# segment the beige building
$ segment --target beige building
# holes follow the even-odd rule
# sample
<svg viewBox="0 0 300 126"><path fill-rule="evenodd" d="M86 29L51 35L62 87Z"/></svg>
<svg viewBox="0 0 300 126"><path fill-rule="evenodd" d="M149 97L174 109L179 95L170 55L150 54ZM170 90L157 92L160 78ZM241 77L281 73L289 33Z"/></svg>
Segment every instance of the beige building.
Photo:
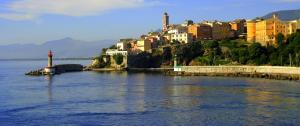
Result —
<svg viewBox="0 0 300 126"><path fill-rule="evenodd" d="M299 30L300 28L300 18L299 20L295 20L291 21L288 22L287 31L286 30L287 34L291 34L296 32L298 28Z"/></svg>
<svg viewBox="0 0 300 126"><path fill-rule="evenodd" d="M177 34L171 34L171 42L175 41L179 41L181 43L189 43L193 41L193 35L189 33L181 33Z"/></svg>
<svg viewBox="0 0 300 126"><path fill-rule="evenodd" d="M138 41L137 42L137 46L139 50L144 51L150 51L151 49L151 41L147 39L143 39Z"/></svg>
<svg viewBox="0 0 300 126"><path fill-rule="evenodd" d="M231 35L233 35L232 33L231 26L230 24L226 22L222 22L216 21L211 22L205 21L207 22L203 22L203 24L206 24L211 26L212 28L212 39L217 40L221 40L227 38L234 37Z"/></svg>
<svg viewBox="0 0 300 126"><path fill-rule="evenodd" d="M187 29L189 28L178 25L174 25L170 26L170 27L168 31L168 34L178 34L185 33L189 30Z"/></svg>

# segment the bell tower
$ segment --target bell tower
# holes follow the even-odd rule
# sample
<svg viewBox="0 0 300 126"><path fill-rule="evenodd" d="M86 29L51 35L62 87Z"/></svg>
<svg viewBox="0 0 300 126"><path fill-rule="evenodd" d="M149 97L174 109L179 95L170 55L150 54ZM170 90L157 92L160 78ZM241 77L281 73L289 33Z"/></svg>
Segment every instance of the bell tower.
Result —
<svg viewBox="0 0 300 126"><path fill-rule="evenodd" d="M168 13L165 12L163 16L163 31L167 31L169 26L169 17Z"/></svg>

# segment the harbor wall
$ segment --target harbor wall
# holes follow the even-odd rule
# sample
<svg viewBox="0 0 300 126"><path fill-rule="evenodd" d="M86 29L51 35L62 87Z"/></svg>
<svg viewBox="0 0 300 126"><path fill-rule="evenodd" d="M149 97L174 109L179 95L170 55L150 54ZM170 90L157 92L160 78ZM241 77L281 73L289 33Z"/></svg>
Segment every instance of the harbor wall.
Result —
<svg viewBox="0 0 300 126"><path fill-rule="evenodd" d="M221 76L240 77L244 77L263 78L269 79L286 80L300 80L300 68L298 67L290 67L270 66L181 66L176 68L173 72L169 72L165 73L168 75L183 76Z"/></svg>
<svg viewBox="0 0 300 126"><path fill-rule="evenodd" d="M233 73L258 74L287 74L300 75L300 68L298 67L288 67L270 66L182 66L181 69L181 71L189 73L229 73Z"/></svg>

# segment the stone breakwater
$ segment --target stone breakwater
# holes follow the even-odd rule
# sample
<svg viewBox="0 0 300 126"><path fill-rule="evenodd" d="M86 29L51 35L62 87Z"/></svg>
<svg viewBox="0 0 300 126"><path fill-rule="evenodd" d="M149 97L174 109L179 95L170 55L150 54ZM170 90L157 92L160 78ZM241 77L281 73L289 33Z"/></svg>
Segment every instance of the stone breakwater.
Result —
<svg viewBox="0 0 300 126"><path fill-rule="evenodd" d="M62 65L57 65L53 66L55 69L55 74L59 74L68 72L72 72L83 71L84 67L82 65L78 64L60 64ZM25 75L36 76L41 76L46 75L48 74L44 72L44 69L39 69L37 70L31 71L27 73L25 73Z"/></svg>
<svg viewBox="0 0 300 126"><path fill-rule="evenodd" d="M177 68L177 71L169 71L165 74L170 75L191 76L223 76L242 77L246 77L265 78L269 79L288 80L300 80L300 68L298 67L289 67L269 66L182 66Z"/></svg>

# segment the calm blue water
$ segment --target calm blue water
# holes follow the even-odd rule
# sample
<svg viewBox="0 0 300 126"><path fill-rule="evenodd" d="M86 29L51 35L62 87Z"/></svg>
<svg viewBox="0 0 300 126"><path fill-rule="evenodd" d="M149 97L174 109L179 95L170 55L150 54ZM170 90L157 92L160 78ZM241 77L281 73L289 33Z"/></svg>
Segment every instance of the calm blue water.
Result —
<svg viewBox="0 0 300 126"><path fill-rule="evenodd" d="M30 77L23 74L28 71L39 68L45 65L47 61L0 61L0 126L33 126L37 125L46 126L57 126L62 125L73 126L114 125L150 125L154 126L165 125L218 125L222 126L243 125L300 125L300 82L281 81L258 79L211 77L177 77L165 76L155 73L138 73L116 72L107 73L85 72L77 72L58 75L51 78L47 77ZM90 61L59 61L65 63L67 62L87 64Z"/></svg>

